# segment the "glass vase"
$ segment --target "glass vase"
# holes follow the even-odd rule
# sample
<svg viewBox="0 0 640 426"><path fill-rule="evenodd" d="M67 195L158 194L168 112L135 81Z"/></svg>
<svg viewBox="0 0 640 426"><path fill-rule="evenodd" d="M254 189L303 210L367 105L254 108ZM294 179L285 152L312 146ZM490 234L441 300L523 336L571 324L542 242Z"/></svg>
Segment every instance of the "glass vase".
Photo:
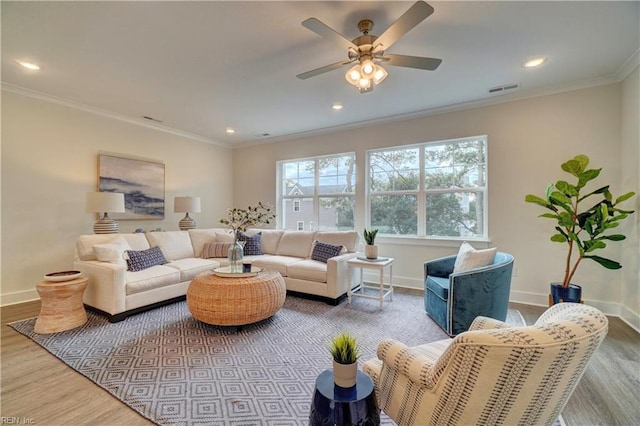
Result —
<svg viewBox="0 0 640 426"><path fill-rule="evenodd" d="M236 240L229 248L228 253L228 257L229 269L231 273L242 273L242 263L244 255L243 244Z"/></svg>

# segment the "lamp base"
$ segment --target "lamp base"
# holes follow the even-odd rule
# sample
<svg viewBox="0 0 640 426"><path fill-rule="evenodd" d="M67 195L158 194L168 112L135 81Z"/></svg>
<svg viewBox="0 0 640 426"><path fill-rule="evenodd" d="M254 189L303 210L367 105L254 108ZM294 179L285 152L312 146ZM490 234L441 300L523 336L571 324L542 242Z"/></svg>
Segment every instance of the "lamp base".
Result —
<svg viewBox="0 0 640 426"><path fill-rule="evenodd" d="M115 221L109 218L105 212L104 217L94 223L93 229L95 234L108 234L119 233L119 224Z"/></svg>
<svg viewBox="0 0 640 426"><path fill-rule="evenodd" d="M185 217L181 220L179 222L179 229L183 231L196 228L196 221L191 218L190 218L188 212Z"/></svg>

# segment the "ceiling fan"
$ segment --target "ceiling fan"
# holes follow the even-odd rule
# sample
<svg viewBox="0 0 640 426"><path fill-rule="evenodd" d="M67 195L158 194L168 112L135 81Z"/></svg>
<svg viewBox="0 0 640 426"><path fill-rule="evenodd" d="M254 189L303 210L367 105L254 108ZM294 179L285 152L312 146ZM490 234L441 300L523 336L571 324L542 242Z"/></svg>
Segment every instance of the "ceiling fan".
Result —
<svg viewBox="0 0 640 426"><path fill-rule="evenodd" d="M304 27L336 43L341 47L347 50L349 60L338 62L296 75L300 79L305 79L334 70L346 65L355 64L346 72L345 79L362 93L366 93L372 91L375 84L378 84L387 77L388 73L380 64L426 70L435 70L441 63L442 59L390 54L384 53L405 34L433 13L434 9L424 1L418 1L378 37L369 33L373 27L373 21L369 19L363 19L358 24L358 28L362 35L352 40L348 39L317 19L312 17L302 22Z"/></svg>

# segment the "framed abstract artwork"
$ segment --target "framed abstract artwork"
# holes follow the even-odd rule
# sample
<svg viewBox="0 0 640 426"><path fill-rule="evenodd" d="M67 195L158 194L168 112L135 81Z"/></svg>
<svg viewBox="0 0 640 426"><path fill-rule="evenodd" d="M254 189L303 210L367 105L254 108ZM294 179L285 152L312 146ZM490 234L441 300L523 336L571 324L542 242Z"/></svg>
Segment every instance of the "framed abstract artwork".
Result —
<svg viewBox="0 0 640 426"><path fill-rule="evenodd" d="M136 220L163 219L165 202L165 167L163 163L133 159L101 154L99 158L99 192L111 192L124 193L125 201L125 213L113 213L109 216L116 220Z"/></svg>

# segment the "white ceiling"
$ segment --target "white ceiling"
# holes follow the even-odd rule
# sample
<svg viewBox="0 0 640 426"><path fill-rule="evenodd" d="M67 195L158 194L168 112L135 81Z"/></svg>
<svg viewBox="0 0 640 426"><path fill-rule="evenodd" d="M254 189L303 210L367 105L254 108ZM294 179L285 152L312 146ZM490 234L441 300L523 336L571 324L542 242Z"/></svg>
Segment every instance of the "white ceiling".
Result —
<svg viewBox="0 0 640 426"><path fill-rule="evenodd" d="M348 58L345 51L302 26L301 21L314 16L349 39L359 36L356 23L365 17L374 20L373 34L379 35L411 6L413 2L204 1L200 2L2 2L2 80L4 89L57 99L125 119L153 124L141 117L148 116L162 121L161 127L210 142L227 145L284 139L293 135L358 125L363 123L424 114L502 96L488 93L489 88L518 82L521 87L508 96L530 96L541 93L617 80L630 59L637 61L640 34L640 1L606 2L484 2L429 2L436 11L389 49L388 53L441 58L444 63L434 72L388 66L389 77L371 93L360 94L343 79L347 67L306 80L295 78L300 73ZM548 56L548 62L539 69L524 69L521 65L526 58L539 55ZM16 60L31 60L43 66L39 72L29 72L16 65ZM334 111L330 107L335 101L344 104L344 110ZM224 132L228 126L238 130L233 136Z"/></svg>

